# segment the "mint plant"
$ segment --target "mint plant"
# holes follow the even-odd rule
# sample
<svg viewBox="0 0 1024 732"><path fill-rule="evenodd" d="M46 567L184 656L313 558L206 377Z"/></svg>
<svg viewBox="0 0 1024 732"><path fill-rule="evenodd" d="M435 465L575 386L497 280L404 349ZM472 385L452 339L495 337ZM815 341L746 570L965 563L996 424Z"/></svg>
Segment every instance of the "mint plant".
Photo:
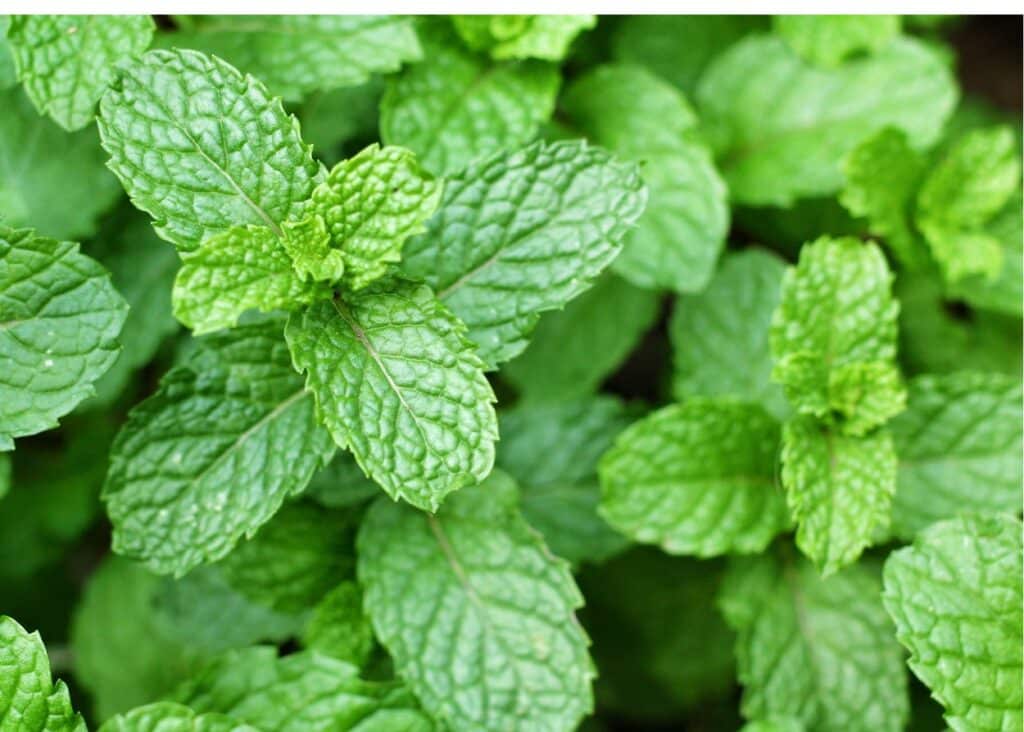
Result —
<svg viewBox="0 0 1024 732"><path fill-rule="evenodd" d="M1022 721L1022 256L1020 123L956 75L957 25L983 21L922 16L462 16L0 16L0 591L0 732L229 732L712 729L773 732L1021 729Z"/></svg>

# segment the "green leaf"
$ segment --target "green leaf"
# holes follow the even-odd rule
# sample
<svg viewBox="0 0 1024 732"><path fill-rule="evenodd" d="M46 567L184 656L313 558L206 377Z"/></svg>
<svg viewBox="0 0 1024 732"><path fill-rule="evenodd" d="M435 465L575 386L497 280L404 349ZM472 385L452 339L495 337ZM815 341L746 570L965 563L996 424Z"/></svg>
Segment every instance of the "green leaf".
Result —
<svg viewBox="0 0 1024 732"><path fill-rule="evenodd" d="M239 722L227 716L218 714L197 714L187 707L169 702L157 702L109 719L100 727L99 732L261 732L256 728Z"/></svg>
<svg viewBox="0 0 1024 732"><path fill-rule="evenodd" d="M344 581L324 596L314 609L302 636L304 647L347 662L362 668L369 659L375 647L375 640L370 622L363 609L363 592L355 581Z"/></svg>
<svg viewBox="0 0 1024 732"><path fill-rule="evenodd" d="M900 648L893 638L893 627L882 605L880 583L874 573L863 566L853 566L827 579L822 579L808 562L787 563L770 554L734 560L720 590L719 605L728 623L737 631L736 653L739 679L744 688L741 711L748 720L775 715L798 718L807 728L827 732L897 732L903 729L909 710L906 673Z"/></svg>
<svg viewBox="0 0 1024 732"><path fill-rule="evenodd" d="M696 96L702 120L715 135L721 164L733 200L742 204L788 206L797 198L832 194L842 186L841 160L862 140L889 125L905 132L916 150L935 143L956 102L957 90L949 68L933 50L920 41L898 37L872 57L851 61L831 71L809 66L787 47L783 39L752 35L720 54L702 77Z"/></svg>
<svg viewBox="0 0 1024 732"><path fill-rule="evenodd" d="M888 528L893 497L896 488L897 456L891 435L883 429L858 438L834 432L809 417L797 417L784 426L782 444L782 480L793 519L798 523L796 543L826 577L856 560L877 531Z"/></svg>
<svg viewBox="0 0 1024 732"><path fill-rule="evenodd" d="M402 269L411 277L424 279L452 311L468 325L470 338L478 344L480 356L490 369L522 352L541 312L560 308L589 287L594 279L619 253L626 233L643 211L647 193L634 165L620 163L604 151L581 142L537 143L513 154L492 156L447 179L441 208L428 224L427 233L408 242Z"/></svg>
<svg viewBox="0 0 1024 732"><path fill-rule="evenodd" d="M759 404L779 419L785 416L787 407L780 387L771 381L772 358L769 346L769 324L780 297L780 289L785 268L784 263L775 255L761 249L750 249L740 252L727 254L706 290L700 294L678 297L668 328L673 350L673 393L680 402L694 396L733 398Z"/></svg>
<svg viewBox="0 0 1024 732"><path fill-rule="evenodd" d="M788 399L798 412L838 422L842 431L854 435L864 434L904 409L905 394L895 362L898 306L889 291L892 277L879 247L850 238L833 239L824 237L802 247L798 267L789 269L783 282L781 300L772 322L770 336L775 365L771 378L783 385Z"/></svg>
<svg viewBox="0 0 1024 732"><path fill-rule="evenodd" d="M886 128L863 141L849 153L842 165L846 183L838 199L852 215L867 218L869 233L881 237L905 267L916 270L927 269L930 259L926 247L914 228L913 217L916 194L924 174L925 162L924 157L913 149L902 131L892 128Z"/></svg>
<svg viewBox="0 0 1024 732"><path fill-rule="evenodd" d="M437 175L447 175L461 170L473 160L522 145L535 136L541 124L548 119L553 111L560 78L553 65L537 62L508 64L492 63L464 49L453 34L436 22L424 27L420 35L424 50L424 60L406 68L389 82L380 107L380 134L384 144L405 146L415 153L425 169Z"/></svg>
<svg viewBox="0 0 1024 732"><path fill-rule="evenodd" d="M105 168L103 152L93 131L85 130L69 134L49 120L40 118L20 88L16 87L0 92L0 107L5 111L0 117L0 208L4 224L14 227L34 226L43 234L62 239L74 239L94 233L98 216L111 206L120 193L116 178ZM74 171L74 184L69 186L69 171Z"/></svg>
<svg viewBox="0 0 1024 732"><path fill-rule="evenodd" d="M197 335L234 326L245 311L254 308L267 312L279 309L287 310L329 295L329 290L301 279L292 266L292 260L280 237L269 227L249 225L229 228L206 239L198 250L186 255L174 283L172 298L174 315Z"/></svg>
<svg viewBox="0 0 1024 732"><path fill-rule="evenodd" d="M49 661L45 648L38 632L29 634L17 621L5 615L0 615L0 668L4 672L0 676L0 729L16 732L86 732L85 724L80 715L74 712L67 688L63 681L52 682Z"/></svg>
<svg viewBox="0 0 1024 732"><path fill-rule="evenodd" d="M775 480L779 435L778 423L758 406L736 402L695 399L658 410L625 430L599 463L602 492L600 513L615 529L639 542L657 544L670 553L705 557L728 553L760 552L789 523L784 501Z"/></svg>
<svg viewBox="0 0 1024 732"><path fill-rule="evenodd" d="M401 498L424 510L436 510L447 493L485 478L493 464L497 428L493 407L494 395L482 371L482 365L465 336L465 327L434 296L428 287L394 281L314 304L291 315L284 331L296 369L306 373L306 388L315 395L319 417L339 445L351 451L364 471L393 498Z"/></svg>
<svg viewBox="0 0 1024 732"><path fill-rule="evenodd" d="M313 477L304 494L324 506L330 508L343 508L360 504L379 495L379 486L366 476L350 452L338 451L330 462Z"/></svg>
<svg viewBox="0 0 1024 732"><path fill-rule="evenodd" d="M25 15L12 17L7 35L19 79L39 113L48 115L67 130L76 130L89 124L94 119L96 103L118 75L118 68L123 62L141 55L149 45L155 26L149 15Z"/></svg>
<svg viewBox="0 0 1024 732"><path fill-rule="evenodd" d="M901 18L895 15L782 15L773 17L773 29L797 54L810 63L825 67L835 67L853 56L875 54L890 44L900 34Z"/></svg>
<svg viewBox="0 0 1024 732"><path fill-rule="evenodd" d="M597 21L594 15L456 15L451 17L455 29L464 42L472 49L489 53L492 58L501 60L535 58L551 61L560 61L564 59L574 38L581 32L594 27Z"/></svg>
<svg viewBox="0 0 1024 732"><path fill-rule="evenodd" d="M98 126L103 146L111 156L109 164L136 206L152 215L158 235L174 243L183 252L195 251L206 237L248 224L268 227L280 236L281 222L301 219L308 199L321 174L308 147L301 140L297 120L284 113L279 100L272 99L264 86L221 60L190 50L150 51L124 69L123 76L101 100Z"/></svg>
<svg viewBox="0 0 1024 732"><path fill-rule="evenodd" d="M425 231L424 223L433 215L441 198L442 184L421 170L414 154L400 147L380 147L374 144L336 166L312 194L311 210L322 216L329 230L331 246L340 250L344 263L345 283L353 289L359 289L386 274L389 263L400 262L402 249L407 238Z"/></svg>
<svg viewBox="0 0 1024 732"><path fill-rule="evenodd" d="M439 723L459 729L572 730L592 708L591 680L595 674L587 650L588 640L572 614L583 602L565 561L555 559L518 513L516 487L505 474L496 471L484 484L459 491L435 517L380 499L368 511L358 536L359 579L365 590L365 606L379 638L394 659L395 667L427 710Z"/></svg>
<svg viewBox="0 0 1024 732"><path fill-rule="evenodd" d="M526 349L501 369L501 375L516 387L524 400L534 402L554 402L586 396L596 391L602 381L620 366L658 316L660 298L657 293L635 287L609 271L598 278L593 287L568 303L563 310L546 313L540 318Z"/></svg>
<svg viewBox="0 0 1024 732"><path fill-rule="evenodd" d="M56 427L59 419L94 392L93 383L114 363L120 348L116 341L129 308L110 282L109 273L94 260L80 253L78 244L41 237L30 230L14 230L0 224L0 360L5 364L0 374L0 450L13 449L13 439Z"/></svg>
<svg viewBox="0 0 1024 732"><path fill-rule="evenodd" d="M0 453L0 499L3 499L9 492L11 487L12 471L11 458L8 453Z"/></svg>
<svg viewBox="0 0 1024 732"><path fill-rule="evenodd" d="M1022 528L1019 519L1009 516L967 516L937 523L923 532L912 546L893 552L884 566L885 607L896 622L898 640L910 651L909 666L946 709L946 720L954 730L1015 730L1022 726L1022 561Z"/></svg>
<svg viewBox="0 0 1024 732"><path fill-rule="evenodd" d="M246 74L251 74L265 83L272 93L291 101L300 100L310 92L357 85L366 82L372 74L396 72L403 63L420 59L421 51L411 18L399 16L339 15L199 15L180 20L182 29L160 36L161 46L196 49L224 59Z"/></svg>
<svg viewBox="0 0 1024 732"><path fill-rule="evenodd" d="M805 732L806 728L797 718L788 716L773 716L768 718L760 719L749 722L742 727L740 732Z"/></svg>
<svg viewBox="0 0 1024 732"><path fill-rule="evenodd" d="M4 15L0 15L0 91L5 90L17 84L17 79L15 65L10 46L6 38L10 23L10 16Z"/></svg>
<svg viewBox="0 0 1024 732"><path fill-rule="evenodd" d="M611 397L598 396L590 398L551 404L523 405L500 414L500 440L497 461L498 466L510 474L521 487L521 506L524 517L530 525L539 531L554 554L576 564L583 561L602 561L619 552L628 544L628 540L611 529L597 513L600 491L597 476L597 460L611 445L614 438L629 424L630 414L622 403Z"/></svg>
<svg viewBox="0 0 1024 732"><path fill-rule="evenodd" d="M1022 396L1019 378L975 372L962 372L941 376L922 376L910 382L908 409L892 421L891 428L900 463L892 517L893 531L898 536L909 539L926 526L940 519L950 518L963 511L1019 513L1021 509L1022 464Z"/></svg>
<svg viewBox="0 0 1024 732"><path fill-rule="evenodd" d="M111 464L103 495L114 530L113 545L116 552L142 560L156 572L181 575L199 564L221 558L245 535L250 536L276 512L285 498L303 490L315 471L334 451L329 436L315 421L313 399L304 391L301 378L292 370L288 349L280 336L281 320L269 320L208 337L186 364L166 374L157 393L133 409L111 449Z"/></svg>
<svg viewBox="0 0 1024 732"><path fill-rule="evenodd" d="M729 228L729 214L725 187L706 148L691 132L697 119L689 104L675 88L638 66L601 66L576 80L567 90L561 104L571 121L589 138L626 159L642 163L642 177L649 187L650 199L636 230L629 235L622 254L615 262L614 269L637 286L652 288L667 288L682 292L699 292L709 281Z"/></svg>
<svg viewBox="0 0 1024 732"><path fill-rule="evenodd" d="M175 694L175 699L202 713L218 712L248 723L265 732L341 732L345 730L386 730L386 726L374 719L379 716L384 718L389 710L401 710L420 719L421 726L415 729L431 730L432 726L416 708L415 702L400 684L393 682L370 682L359 679L356 666L312 652L297 653L279 658L274 647L254 647L227 653L209 664L191 680L180 687Z"/></svg>
<svg viewBox="0 0 1024 732"><path fill-rule="evenodd" d="M330 245L331 239L327 224L320 215L312 215L299 222L290 222L283 225L284 236L281 241L296 273L305 280L324 281L330 283L339 281L345 272L345 260L343 252L339 249L332 249Z"/></svg>
<svg viewBox="0 0 1024 732"><path fill-rule="evenodd" d="M325 509L311 502L299 502L286 505L250 539L240 544L218 564L228 581L240 592L255 602L283 612L298 613L314 605L332 588L343 580L354 576L353 546L356 518L352 513Z"/></svg>

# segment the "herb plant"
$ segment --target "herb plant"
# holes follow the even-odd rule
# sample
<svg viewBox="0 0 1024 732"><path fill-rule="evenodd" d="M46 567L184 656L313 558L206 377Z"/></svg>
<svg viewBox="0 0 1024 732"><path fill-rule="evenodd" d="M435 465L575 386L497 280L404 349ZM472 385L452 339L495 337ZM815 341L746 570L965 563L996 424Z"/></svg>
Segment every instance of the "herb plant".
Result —
<svg viewBox="0 0 1024 732"><path fill-rule="evenodd" d="M920 16L632 17L472 15L428 18L349 16L2 16L0 29L0 732L534 731L644 729L882 732L910 729L1022 730L1021 124L960 85L950 30L978 21Z"/></svg>

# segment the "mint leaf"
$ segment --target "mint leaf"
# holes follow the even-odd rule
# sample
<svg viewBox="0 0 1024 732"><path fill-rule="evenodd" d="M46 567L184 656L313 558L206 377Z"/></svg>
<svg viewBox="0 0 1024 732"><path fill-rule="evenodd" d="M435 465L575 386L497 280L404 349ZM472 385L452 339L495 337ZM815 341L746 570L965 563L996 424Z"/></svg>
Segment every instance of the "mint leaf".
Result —
<svg viewBox="0 0 1024 732"><path fill-rule="evenodd" d="M787 272L782 287L781 300L771 325L771 348L776 363L771 377L783 386L789 400L798 412L837 422L845 433L861 435L880 425L904 408L905 394L895 362L898 306L889 291L892 277L878 247L849 238L833 239L824 237L801 248L799 264Z"/></svg>
<svg viewBox="0 0 1024 732"><path fill-rule="evenodd" d="M832 194L842 186L841 159L863 139L889 125L904 131L915 148L926 148L935 142L957 99L956 85L946 64L930 47L909 38L898 38L874 55L828 71L808 65L787 47L782 39L766 36L749 36L719 55L702 77L696 96L702 121L714 133L721 164L733 200L741 204L788 206L797 198Z"/></svg>
<svg viewBox="0 0 1024 732"><path fill-rule="evenodd" d="M379 495L379 487L371 479L367 478L350 452L338 451L330 462L313 476L304 494L313 500L328 508L343 508L360 504Z"/></svg>
<svg viewBox="0 0 1024 732"><path fill-rule="evenodd" d="M900 33L901 17L893 15L831 15L825 16L803 15L782 15L773 17L773 29L798 54L810 63L826 67L836 67L849 58L863 54L874 54L888 46Z"/></svg>
<svg viewBox="0 0 1024 732"><path fill-rule="evenodd" d="M359 578L366 592L365 606L379 638L394 660L396 669L434 719L451 727L481 729L572 729L592 708L590 685L594 672L587 651L588 640L572 615L583 602L565 562L555 559L518 513L516 487L508 477L498 471L482 484L456 493L435 517L380 499L368 511L358 536Z"/></svg>
<svg viewBox="0 0 1024 732"><path fill-rule="evenodd" d="M17 79L14 61L9 44L6 38L10 23L11 16L4 15L0 15L0 91L6 90L17 83Z"/></svg>
<svg viewBox="0 0 1024 732"><path fill-rule="evenodd" d="M161 44L167 47L192 48L224 59L244 73L251 74L266 84L273 94L282 96L289 101L299 100L311 92L361 84L374 74L397 71L403 63L420 59L421 51L411 18L398 16L318 15L199 15L179 20L182 29L160 36Z"/></svg>
<svg viewBox="0 0 1024 732"><path fill-rule="evenodd" d="M858 438L834 432L807 417L798 417L785 424L782 442L782 481L793 518L798 523L796 543L825 576L856 560L878 530L888 528L893 495L896 489L897 455L890 434L883 429Z"/></svg>
<svg viewBox="0 0 1024 732"><path fill-rule="evenodd" d="M5 615L0 615L0 668L4 672L0 676L0 728L20 732L86 732L85 724L80 715L74 712L67 688L63 681L52 682L49 661L45 648L38 632L29 634L17 621Z"/></svg>
<svg viewBox="0 0 1024 732"><path fill-rule="evenodd" d="M424 279L451 310L468 325L470 338L479 346L480 356L490 369L522 352L541 312L559 308L586 289L619 252L625 235L642 211L647 194L634 166L620 163L602 150L577 141L549 144L537 143L515 153L490 157L447 179L440 211L428 222L427 233L408 242L402 269L411 277Z"/></svg>
<svg viewBox="0 0 1024 732"><path fill-rule="evenodd" d="M474 50L488 52L495 59L513 59L536 58L559 62L567 55L570 44L580 32L594 27L597 19L592 15L456 15L451 18L455 29L466 44Z"/></svg>
<svg viewBox="0 0 1024 732"><path fill-rule="evenodd" d="M327 461L333 450L328 434L315 421L313 399L305 393L280 333L281 320L270 320L209 337L186 364L169 372L154 395L133 409L111 449L111 464L103 494L114 530L113 545L116 552L140 559L157 572L181 575L197 565L224 557L244 535L251 535L277 511L286 496L302 491L319 465Z"/></svg>
<svg viewBox="0 0 1024 732"><path fill-rule="evenodd" d="M393 498L401 498L422 509L435 511L448 493L484 478L492 468L497 434L493 393L482 372L482 364L464 335L465 327L434 296L430 289L399 280L327 301L321 301L291 315L284 332L297 370L305 373L307 389L315 395L319 417L339 445L351 451L367 475L377 482Z"/></svg>
<svg viewBox="0 0 1024 732"><path fill-rule="evenodd" d="M389 81L380 107L380 134L384 144L406 146L416 154L424 168L432 173L445 176L464 169L472 160L524 144L536 135L540 126L552 113L560 79L553 66L539 62L509 64L491 63L466 50L447 28L436 21L423 25L420 35L425 60L409 66Z"/></svg>
<svg viewBox="0 0 1024 732"><path fill-rule="evenodd" d="M104 92L115 80L120 64L143 53L149 45L154 29L153 19L145 15L90 16L86 15L27 15L12 17L7 31L8 41L20 81L40 114L47 114L66 130L76 130L89 124L94 118L96 104Z"/></svg>
<svg viewBox="0 0 1024 732"><path fill-rule="evenodd" d="M890 424L900 464L892 516L893 532L908 540L929 524L965 511L1018 513L1021 509L1020 487L1023 479L1021 462L1022 436L1021 386L1018 379L997 374L962 372L941 376L922 376L910 382L908 409Z"/></svg>
<svg viewBox="0 0 1024 732"><path fill-rule="evenodd" d="M967 516L937 523L924 531L911 547L895 551L885 563L885 607L896 623L898 640L910 651L909 666L945 708L947 721L954 730L1010 730L1022 726L1022 634L1021 605L1022 601L1021 520L1011 516Z"/></svg>
<svg viewBox="0 0 1024 732"><path fill-rule="evenodd" d="M187 707L169 702L158 702L131 711L125 714L113 717L101 726L99 732L260 732L257 728L244 724L224 715L216 714L197 714Z"/></svg>
<svg viewBox="0 0 1024 732"><path fill-rule="evenodd" d="M303 632L302 639L305 647L331 657L362 667L367 663L375 647L375 640L370 622L363 609L363 592L355 581L344 581L324 596L314 608L308 623Z"/></svg>
<svg viewBox="0 0 1024 732"><path fill-rule="evenodd" d="M727 254L707 288L701 294L678 297L668 327L673 350L673 393L680 402L694 396L727 397L757 403L779 419L785 416L787 407L780 387L771 381L772 358L769 346L769 325L778 303L785 266L780 258L764 250L751 249L740 252Z"/></svg>
<svg viewBox="0 0 1024 732"><path fill-rule="evenodd" d="M526 349L501 369L501 375L516 387L524 400L536 402L554 402L589 395L597 390L602 380L611 374L635 347L658 315L659 297L657 293L638 288L609 272L600 276L592 287L567 304L563 310L546 313L539 320Z"/></svg>
<svg viewBox="0 0 1024 732"><path fill-rule="evenodd" d="M57 427L57 421L94 392L93 384L116 360L119 348L116 339L127 315L127 305L110 283L109 273L92 259L80 253L78 244L41 237L29 230L14 230L0 224L0 335L0 359L6 364L0 374L0 450L13 449L13 439Z"/></svg>
<svg viewBox="0 0 1024 732"><path fill-rule="evenodd" d="M892 624L883 609L880 584L874 573L862 566L853 566L827 579L822 579L808 562L789 563L768 555L734 560L721 588L719 605L727 621L737 632L736 651L739 681L745 686L740 710L748 720L775 715L797 718L809 729L857 732L902 731L909 712L906 671L899 645L894 641Z"/></svg>
<svg viewBox="0 0 1024 732"><path fill-rule="evenodd" d="M692 133L697 117L679 92L642 68L626 66L602 66L577 80L566 90L562 107L576 126L591 139L626 159L643 163L641 175L649 187L650 199L636 230L629 235L621 256L614 263L615 270L638 286L692 292L703 289L711 275L730 225L725 186L714 166L710 152Z"/></svg>
<svg viewBox="0 0 1024 732"><path fill-rule="evenodd" d="M777 423L758 406L733 402L696 399L662 408L623 431L598 465L602 488L600 513L615 529L640 542L657 544L670 553L705 557L730 553L760 552L788 523L784 501L775 481L779 433Z"/></svg>
<svg viewBox="0 0 1024 732"><path fill-rule="evenodd" d="M298 124L267 91L262 84L219 59L188 50L150 51L126 67L122 77L102 98L98 123L102 144L110 156L109 164L136 206L152 216L157 233L185 252L195 251L206 237L248 224L268 227L279 235L281 222L299 219L321 172L299 134Z"/></svg>
<svg viewBox="0 0 1024 732"><path fill-rule="evenodd" d="M284 236L280 241L291 262L296 273L304 280L336 282L341 279L345 271L345 259L341 250L330 248L331 237L324 219L318 215L312 215L299 222L290 222L282 225Z"/></svg>
<svg viewBox="0 0 1024 732"><path fill-rule="evenodd" d="M406 239L425 230L424 224L433 214L441 198L442 185L420 169L415 156L401 147L380 147L375 144L337 165L313 192L311 210L321 216L327 224L331 245L340 251L344 264L345 284L354 289L359 289L386 274L389 264L400 261L402 249ZM303 272L297 259L296 268Z"/></svg>
<svg viewBox="0 0 1024 732"><path fill-rule="evenodd" d="M749 722L742 727L740 732L804 732L806 728L797 718L786 716L773 716L769 718L760 719Z"/></svg>

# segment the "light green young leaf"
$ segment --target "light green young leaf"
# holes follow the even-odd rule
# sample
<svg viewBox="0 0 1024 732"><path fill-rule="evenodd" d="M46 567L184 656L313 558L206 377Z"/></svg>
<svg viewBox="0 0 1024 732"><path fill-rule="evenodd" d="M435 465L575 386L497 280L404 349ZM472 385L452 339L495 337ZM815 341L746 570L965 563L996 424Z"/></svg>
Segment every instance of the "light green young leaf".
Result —
<svg viewBox="0 0 1024 732"><path fill-rule="evenodd" d="M106 721L97 732L262 732L256 728L220 714L198 714L189 708L172 702L157 702L114 717Z"/></svg>
<svg viewBox="0 0 1024 732"><path fill-rule="evenodd" d="M781 15L773 17L773 29L798 54L808 62L825 67L835 67L851 57L863 54L869 55L879 52L900 35L901 17L894 15Z"/></svg>
<svg viewBox="0 0 1024 732"><path fill-rule="evenodd" d="M892 421L891 428L900 463L892 516L893 532L908 540L926 526L940 519L950 518L963 511L1019 513L1021 508L1022 463L1022 393L1019 379L998 374L961 372L942 376L922 376L910 382L908 409Z"/></svg>
<svg viewBox="0 0 1024 732"><path fill-rule="evenodd" d="M518 514L516 485L503 473L495 472L482 484L455 493L436 517L380 499L367 512L357 540L359 579L365 590L365 606L379 638L392 657L397 671L431 715L442 724L456 729L525 731L540 729L569 732L593 709L591 682L595 673L587 651L588 640L572 613L583 604L567 563L552 556L540 538Z"/></svg>
<svg viewBox="0 0 1024 732"><path fill-rule="evenodd" d="M673 393L680 402L694 396L732 398L759 404L777 418L783 418L788 410L781 388L771 381L772 358L769 346L769 328L773 313L778 304L785 265L777 256L759 248L725 255L718 271L703 294L678 297L669 324L669 335L673 349Z"/></svg>
<svg viewBox="0 0 1024 732"><path fill-rule="evenodd" d="M452 21L457 32L464 42L472 49L490 54L492 58L501 60L535 58L556 62L564 59L574 38L582 31L593 28L597 21L594 15L546 15L452 15Z"/></svg>
<svg viewBox="0 0 1024 732"><path fill-rule="evenodd" d="M589 287L596 276L620 253L624 236L643 211L647 193L635 166L618 162L606 152L582 142L540 143L514 153L494 155L447 179L441 208L428 224L427 233L408 242L402 269L411 277L423 279L469 328L469 336L479 347L480 356L490 369L522 352L541 312L560 308Z"/></svg>
<svg viewBox="0 0 1024 732"><path fill-rule="evenodd" d="M865 434L905 408L905 393L895 361L898 306L890 291L892 277L879 247L850 238L833 239L824 237L802 247L798 266L786 272L779 306L774 315L769 336L775 364L771 377L783 386L790 403L798 412L822 419L837 420L841 431L854 435Z"/></svg>
<svg viewBox="0 0 1024 732"><path fill-rule="evenodd" d="M798 416L786 424L783 431L781 477L793 519L797 522L796 544L826 576L855 561L870 543L875 533L888 527L893 496L896 488L897 456L890 434L883 429L858 438L834 432L811 418Z"/></svg>
<svg viewBox="0 0 1024 732"><path fill-rule="evenodd" d="M670 553L706 557L729 553L759 552L789 524L784 498L775 480L779 432L778 423L758 406L736 402L696 399L662 408L626 429L600 461L599 469L602 491L599 513L617 530L639 542L657 544Z"/></svg>
<svg viewBox="0 0 1024 732"><path fill-rule="evenodd" d="M324 281L330 283L339 281L345 272L345 259L342 250L330 248L331 238L326 222L320 215L311 215L299 222L286 222L282 227L284 235L281 241L285 251L290 258L295 272L304 280Z"/></svg>
<svg viewBox="0 0 1024 732"><path fill-rule="evenodd" d="M291 230L282 237L266 226L248 225L233 227L214 234L205 240L199 249L186 255L174 283L172 298L174 315L197 335L235 326L242 313L254 308L266 312L278 309L288 310L330 295L328 288L303 280L296 272L283 240L288 240Z"/></svg>
<svg viewBox="0 0 1024 732"><path fill-rule="evenodd" d="M867 218L869 231L874 235L881 237L904 266L909 269L922 270L927 268L930 260L925 244L917 234L913 223L914 203L925 169L925 158L910 146L904 133L894 128L885 128L874 136L866 139L851 151L842 165L846 183L838 199L852 215Z"/></svg>
<svg viewBox="0 0 1024 732"><path fill-rule="evenodd" d="M175 244L182 252L195 251L206 237L248 224L268 227L280 236L280 223L303 217L305 204L321 174L308 146L302 142L297 121L287 114L259 81L245 76L220 59L189 50L155 50L128 65L120 79L101 101L98 125L103 146L110 155L109 164L136 206L150 214L159 235Z"/></svg>
<svg viewBox="0 0 1024 732"><path fill-rule="evenodd" d="M772 716L765 718L759 719L749 722L742 727L740 732L805 732L806 728L798 718L787 716Z"/></svg>
<svg viewBox="0 0 1024 732"><path fill-rule="evenodd" d="M710 278L730 225L726 189L706 148L692 133L697 117L686 100L674 87L640 67L608 65L596 68L573 83L566 91L561 104L574 126L592 140L625 158L642 164L641 173L650 190L650 199L636 230L629 235L622 254L615 262L614 269L639 287L674 289L680 292L699 292Z"/></svg>
<svg viewBox="0 0 1024 732"><path fill-rule="evenodd" d="M129 308L111 284L109 274L96 261L80 253L78 244L41 237L29 230L14 230L0 224L0 360L4 365L0 372L0 450L13 449L13 439L56 427L59 419L94 392L93 383L114 363L120 348L116 341Z"/></svg>
<svg viewBox="0 0 1024 732"><path fill-rule="evenodd" d="M825 732L898 732L903 729L909 713L906 672L901 651L893 636L892 624L882 607L881 587L875 573L858 564L824 580L807 561L785 562L772 555L735 559L723 583L718 603L728 623L738 632L736 651L739 681L745 687L740 709L748 720L776 715L796 718L808 728Z"/></svg>
<svg viewBox="0 0 1024 732"><path fill-rule="evenodd" d="M423 232L425 223L434 213L441 198L443 184L421 170L415 156L408 150L398 147L380 147L374 144L336 166L313 192L310 210L320 215L327 224L331 246L340 251L344 262L345 283L352 289L359 289L386 274L389 264L400 261L404 243L409 237Z"/></svg>
<svg viewBox="0 0 1024 732"><path fill-rule="evenodd" d="M749 205L790 206L797 198L832 194L842 186L841 160L862 140L889 125L904 131L915 149L927 148L938 139L944 123L954 108L958 91L946 62L924 43L908 38L897 38L873 56L826 70L807 65L778 37L752 36L740 41L718 56L703 76L696 95L702 121L715 136L721 164L733 201Z"/></svg>
<svg viewBox="0 0 1024 732"><path fill-rule="evenodd" d="M602 381L618 367L653 323L658 314L660 297L656 292L637 288L609 271L597 278L593 287L568 303L564 310L546 313L540 319L525 350L502 368L501 375L516 387L524 400L532 402L556 402L585 396L594 393Z"/></svg>
<svg viewBox="0 0 1024 732"><path fill-rule="evenodd" d="M315 395L318 415L339 446L349 449L365 472L393 498L401 498L422 509L435 511L448 493L485 478L493 464L497 426L493 407L494 395L482 371L483 365L465 336L465 326L436 299L428 287L393 280L385 284L317 303L290 315L285 332L296 370L306 373L306 388Z"/></svg>
<svg viewBox="0 0 1024 732"><path fill-rule="evenodd" d="M119 65L142 54L149 45L155 26L149 15L23 15L12 17L7 35L19 79L39 113L48 115L67 130L76 130L89 124L95 116L95 107L101 96L117 77Z"/></svg>
<svg viewBox="0 0 1024 732"><path fill-rule="evenodd" d="M0 725L1 730L13 732L86 732L86 726L80 715L73 710L68 690L63 681L52 682L46 649L38 632L29 633L15 620L5 615L0 615Z"/></svg>
<svg viewBox="0 0 1024 732"><path fill-rule="evenodd" d="M93 131L85 130L69 134L48 119L40 118L21 89L16 87L0 92L0 187L0 207L4 224L14 227L34 226L43 234L61 239L83 238L95 232L97 219L121 194L117 180L104 165L104 154ZM75 185L69 185L68 172L75 170Z"/></svg>
<svg viewBox="0 0 1024 732"><path fill-rule="evenodd" d="M269 320L208 337L186 364L166 374L157 393L133 409L111 449L111 464L103 494L114 530L113 547L118 553L143 560L153 571L181 575L197 565L224 557L244 535L250 536L276 512L285 498L303 490L317 468L334 452L329 435L315 420L313 400L292 368L288 349L280 336L281 320Z"/></svg>
<svg viewBox="0 0 1024 732"><path fill-rule="evenodd" d="M597 462L618 434L629 425L630 415L622 403L611 397L597 397L549 404L521 405L500 415L500 440L497 461L498 467L508 472L521 487L521 508L526 521L541 533L553 553L575 564L585 561L602 561L622 550L629 543L626 538L612 530L596 512L601 492L597 479Z"/></svg>
<svg viewBox="0 0 1024 732"><path fill-rule="evenodd" d="M1024 307L1024 272L1021 267L1024 262L1024 235L1022 227L1022 196L1019 188L999 213L984 226L983 233L997 242L1002 251L1001 256L1003 264L996 280L983 275L969 276L947 287L950 296L961 298L975 307L1020 318Z"/></svg>
<svg viewBox="0 0 1024 732"><path fill-rule="evenodd" d="M452 32L436 22L423 26L420 36L424 49L424 60L408 67L390 81L380 105L380 134L384 144L406 146L416 154L424 168L432 173L445 176L463 169L473 160L522 145L535 136L541 124L548 119L553 111L560 78L554 66L534 61L513 64L491 63L465 49Z"/></svg>
<svg viewBox="0 0 1024 732"><path fill-rule="evenodd" d="M209 664L191 680L180 687L174 695L177 700L200 712L206 713L217 712L248 723L265 732L342 732L349 730L385 732L388 728L377 717L386 718L389 711L401 710L419 720L419 726L408 729L429 731L433 728L403 686L396 682L371 682L360 679L356 666L313 652L305 652L279 657L275 647L254 647L227 653Z"/></svg>
<svg viewBox="0 0 1024 732"><path fill-rule="evenodd" d="M411 18L400 16L336 15L200 15L181 20L182 29L161 36L162 46L195 49L224 59L246 74L251 74L266 84L273 94L295 102L314 90L326 90L365 83L373 74L396 72L403 63L418 60L421 56L421 50Z"/></svg>
<svg viewBox="0 0 1024 732"><path fill-rule="evenodd" d="M314 608L311 616L302 634L303 645L307 648L352 664L362 668L369 659L375 647L375 640L371 624L363 609L363 592L356 581L344 581L324 596Z"/></svg>
<svg viewBox="0 0 1024 732"><path fill-rule="evenodd" d="M946 709L946 720L954 730L1016 730L1022 726L1022 528L1019 519L1011 516L967 516L937 523L923 532L912 546L891 553L884 567L885 607L896 623L898 640L910 651L909 666Z"/></svg>

